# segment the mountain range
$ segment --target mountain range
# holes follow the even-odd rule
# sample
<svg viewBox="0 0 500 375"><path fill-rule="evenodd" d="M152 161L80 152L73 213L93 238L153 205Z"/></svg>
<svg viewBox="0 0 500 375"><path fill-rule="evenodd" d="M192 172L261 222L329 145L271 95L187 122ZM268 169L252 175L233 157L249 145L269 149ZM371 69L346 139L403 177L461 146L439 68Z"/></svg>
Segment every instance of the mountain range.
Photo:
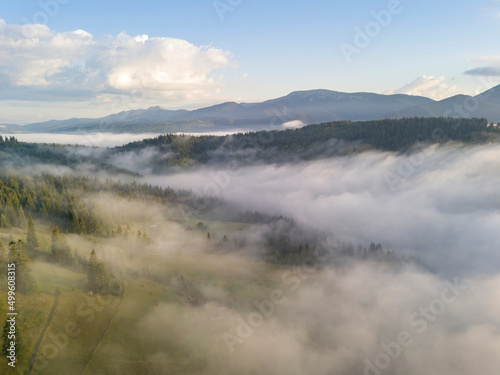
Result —
<svg viewBox="0 0 500 375"><path fill-rule="evenodd" d="M270 129L277 129L300 125L345 120L359 121L389 118L418 117L481 117L495 123L500 122L500 85L473 97L465 95L458 95L438 101L425 97L400 94L388 95L361 92L357 93L346 93L322 89L293 92L286 96L257 103L244 103L228 102L195 110L169 110L158 107L126 111L100 118L77 118L65 120L54 120L21 126L10 124L0 125L0 129L6 132L55 133L70 134L103 132L112 133L158 133L181 132L232 131L238 130L247 131Z"/></svg>

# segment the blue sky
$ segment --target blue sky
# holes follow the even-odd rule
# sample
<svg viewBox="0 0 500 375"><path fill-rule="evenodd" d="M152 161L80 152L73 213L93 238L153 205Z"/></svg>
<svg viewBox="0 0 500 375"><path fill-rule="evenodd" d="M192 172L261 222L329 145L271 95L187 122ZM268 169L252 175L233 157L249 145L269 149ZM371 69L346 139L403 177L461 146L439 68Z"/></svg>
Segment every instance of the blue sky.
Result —
<svg viewBox="0 0 500 375"><path fill-rule="evenodd" d="M322 88L348 92L407 93L440 99L460 93L474 94L500 83L500 1L400 0L316 1L270 0L182 0L142 1L46 0L34 1L2 0L0 8L0 123L24 123L55 118L96 117L124 110L159 105L168 108L193 108L225 101L259 101L288 94L295 90ZM25 24L41 24L31 27Z"/></svg>

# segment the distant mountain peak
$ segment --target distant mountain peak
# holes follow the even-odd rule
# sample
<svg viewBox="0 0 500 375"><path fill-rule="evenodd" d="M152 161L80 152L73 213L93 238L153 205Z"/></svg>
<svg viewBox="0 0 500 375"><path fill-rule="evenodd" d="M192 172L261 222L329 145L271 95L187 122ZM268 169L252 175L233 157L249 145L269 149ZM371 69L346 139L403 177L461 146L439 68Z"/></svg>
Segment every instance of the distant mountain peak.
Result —
<svg viewBox="0 0 500 375"><path fill-rule="evenodd" d="M67 133L100 132L114 132L118 133L131 132L148 132L157 133L190 131L188 132L213 131L278 129L285 123L292 121L300 121L307 124L345 120L359 121L407 117L432 117L447 116L458 105L462 105L469 96L459 95L439 101L420 96L401 94L386 95L367 92L347 93L325 89L296 90L285 96L258 103L238 103L230 101L194 110L168 110L158 106L152 106L148 108L125 111L98 119L73 119L61 121L50 121L24 126L23 130L35 132ZM496 122L500 121L500 85L477 96L480 106L470 116L487 118L489 121Z"/></svg>
<svg viewBox="0 0 500 375"><path fill-rule="evenodd" d="M476 98L486 100L491 97L500 97L500 85L498 85L476 96Z"/></svg>

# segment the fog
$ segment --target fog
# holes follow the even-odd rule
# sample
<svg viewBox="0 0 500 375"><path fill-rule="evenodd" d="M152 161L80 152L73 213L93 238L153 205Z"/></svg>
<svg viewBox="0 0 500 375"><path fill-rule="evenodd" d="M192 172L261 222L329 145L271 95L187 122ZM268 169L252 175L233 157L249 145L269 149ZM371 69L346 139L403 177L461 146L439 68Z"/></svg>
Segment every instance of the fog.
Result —
<svg viewBox="0 0 500 375"><path fill-rule="evenodd" d="M497 229L500 225L500 199L496 191L500 183L500 147L496 145L472 147L448 145L427 147L405 155L373 151L350 156L290 165L263 165L233 169L204 169L161 177L149 177L148 181L177 188L191 188L200 195L218 196L252 210L291 216L306 227L327 231L342 241L365 246L373 241L396 251L418 255L438 273L448 276L455 275L493 273L498 271L499 257L496 244L500 243L500 233Z"/></svg>
<svg viewBox="0 0 500 375"><path fill-rule="evenodd" d="M419 148L406 154L373 151L305 163L282 165L259 165L237 168L204 168L162 176L148 176L148 182L176 188L191 189L199 195L224 198L237 208L292 216L300 227L327 233L330 243L338 240L366 246L371 242L378 242L402 256L418 255L427 267L423 268L409 262L397 263L356 259L348 263L340 262L332 247L326 256L320 254L303 266L271 268L258 258L259 253L242 251L220 252L220 242L210 245L203 244L204 233L181 232L176 247L192 249L186 253L177 252L168 262L175 272L183 272L203 297L203 303L193 309L162 303L146 315L139 325L138 335L151 350L148 358L157 373L167 374L172 352L166 349L175 344L176 349L186 353L202 374L375 374L406 375L437 374L442 375L497 374L500 362L496 354L500 349L500 277L496 244L500 242L497 187L500 182L500 146L446 145ZM259 224L227 235L251 238L265 238L269 233ZM235 277L244 281L231 293L222 283L205 281L215 275L222 280ZM171 248L166 237L156 237L158 248ZM259 247L259 241L254 239L250 246ZM157 265L157 270L165 270L165 265Z"/></svg>
<svg viewBox="0 0 500 375"><path fill-rule="evenodd" d="M161 176L149 174L148 165L155 150L148 149L121 160L124 166L143 172L148 183L193 191L196 195L224 199L213 206L192 206L186 198L162 205L123 199L106 192L87 198L103 219L116 218L114 223L132 223L127 235L93 241L69 234L68 239L73 248L95 249L117 274L130 282L138 278L147 278L176 297L147 308L141 306L141 319L129 321L128 332L143 346L152 373L170 374L173 366L184 366L184 373L216 374L409 375L434 374L444 375L497 374L500 360L500 277L497 245L500 241L500 200L496 191L500 183L500 145L472 146L447 144L418 147L407 153L369 151L314 161L237 167L233 165L203 167ZM318 242L318 251L299 266L271 264L266 257L266 240L284 231L295 241ZM335 245L339 241L367 247L371 242L382 243L384 250L392 249L401 261L356 257L347 262L336 252ZM241 222L221 223L214 219L221 211L242 212L247 210L294 218L294 226L288 221L250 224ZM125 343L102 342L99 350L108 358L122 358L127 355ZM136 236L138 230L148 233L153 243L145 247ZM417 256L423 265L404 259Z"/></svg>
<svg viewBox="0 0 500 375"><path fill-rule="evenodd" d="M205 232L191 231L169 218L173 209L131 202L127 203L108 195L99 195L94 200L107 215L118 216L136 223L133 229L142 228L149 230L154 243L148 248L137 247L136 238L105 240L93 245L101 256L127 277L141 274L144 265L152 278L165 286L197 298L201 302L194 304L163 303L145 312L139 321L130 327L147 351L147 358L155 373L168 374L179 356L196 369L189 373L216 374L338 374L342 375L363 374L417 375L431 373L443 375L496 374L500 361L495 355L500 349L500 275L471 275L460 278L440 276L411 264L357 260L349 264L338 264L336 253L317 253L315 259L299 267L271 267L245 250L222 252L220 241L207 242ZM122 351L120 343L102 344L101 350L112 358ZM263 231L259 225L237 230L240 236L255 237ZM213 224L207 223L215 238L220 236ZM81 239L71 238L72 244Z"/></svg>

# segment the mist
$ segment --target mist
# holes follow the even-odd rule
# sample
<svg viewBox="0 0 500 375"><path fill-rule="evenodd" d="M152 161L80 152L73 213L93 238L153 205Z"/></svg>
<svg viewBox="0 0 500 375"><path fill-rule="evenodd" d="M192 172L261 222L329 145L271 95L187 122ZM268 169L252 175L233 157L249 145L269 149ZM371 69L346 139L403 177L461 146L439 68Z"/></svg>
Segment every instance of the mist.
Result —
<svg viewBox="0 0 500 375"><path fill-rule="evenodd" d="M500 307L497 294L500 281L498 252L500 216L497 189L500 182L500 149L499 145L479 146L448 145L419 147L408 153L370 152L297 164L252 166L233 169L212 167L160 177L148 176L148 181L177 188L190 189L201 195L222 198L240 208L293 217L300 225L313 230L321 230L337 240L367 246L372 240L401 255L416 255L425 264L424 268L409 263L401 265L360 260L341 265L333 254L330 263L273 272L273 283L260 298L250 299L244 309L233 309L219 300L219 305L207 305L197 312L195 323L185 323L182 338L207 326L213 327L196 339L206 344L200 352L208 352L206 373L343 374L495 374L500 365L494 354L500 349ZM283 301L262 306L263 301L270 301L273 289L283 292ZM156 321L175 312L159 309L149 319ZM218 330L223 333L222 342L213 338Z"/></svg>
<svg viewBox="0 0 500 375"><path fill-rule="evenodd" d="M381 243L387 248L420 256L439 274L450 275L497 273L499 256L495 246L500 240L500 235L496 229L500 224L499 208L500 200L496 191L500 181L500 148L495 145L483 147L468 147L456 145L426 147L407 154L371 151L355 155L297 164L279 165L263 165L233 169L204 169L161 177L149 176L148 181L177 188L192 189L201 195L221 197L246 209L290 216L305 226L329 232L339 240L365 246L371 242Z"/></svg>
<svg viewBox="0 0 500 375"><path fill-rule="evenodd" d="M138 181L181 190L175 199L162 202L125 199L117 193L96 193L85 198L89 208L100 220L127 228L122 234L98 239L67 233L68 243L80 257L86 257L93 248L113 275L124 281L124 304L107 334L114 338L119 331L123 341L102 341L96 361L106 371L113 371L114 362L99 358L127 358L130 348L126 342L136 340L152 373L170 374L174 365L183 373L220 374L321 374L419 375L426 372L447 375L478 373L496 375L500 364L495 355L500 349L500 276L496 246L500 242L497 188L500 182L500 145L470 146L450 143L442 145L418 146L406 153L367 151L308 161L274 164L252 160L251 165L220 164L214 159L210 165L162 175L153 175L147 165L160 156L152 148L114 158L113 163L144 174ZM314 249L302 264L276 263L269 252L269 240L287 237L290 248L308 243ZM363 251L348 255L338 253L339 242L367 248L372 242L382 244L383 253L391 251L392 257L363 256ZM40 262L37 271L56 266ZM242 219L247 211L255 214L252 220Z"/></svg>
<svg viewBox="0 0 500 375"><path fill-rule="evenodd" d="M349 264L339 263L336 252L317 253L315 258L299 266L273 267L260 259L260 254L248 250L259 246L258 241L252 241L242 249L221 251L221 232L216 223L206 222L204 231L191 230L176 221L173 207L162 208L151 204L126 203L113 196L99 195L95 201L106 215L117 215L138 224L131 231L140 228L149 232L153 241L149 247L138 247L134 234L127 239L110 239L93 245L106 261L114 265L127 278L150 276L155 286L167 293L171 290L187 302L182 304L162 302L145 313L141 320L130 327L147 352L147 359L155 373L166 374L171 372L170 364L183 357L190 373L215 374L256 373L291 374L404 374L415 375L424 373L453 374L495 374L500 363L494 354L500 349L500 311L499 296L500 276L496 274L471 274L461 277L444 277L413 264L366 260L355 260ZM254 225L234 229L228 236L255 237L262 234L262 226ZM100 349L113 359L122 351L120 343L104 343ZM205 238L206 229L213 234L212 243ZM491 359L484 362L483 355Z"/></svg>

